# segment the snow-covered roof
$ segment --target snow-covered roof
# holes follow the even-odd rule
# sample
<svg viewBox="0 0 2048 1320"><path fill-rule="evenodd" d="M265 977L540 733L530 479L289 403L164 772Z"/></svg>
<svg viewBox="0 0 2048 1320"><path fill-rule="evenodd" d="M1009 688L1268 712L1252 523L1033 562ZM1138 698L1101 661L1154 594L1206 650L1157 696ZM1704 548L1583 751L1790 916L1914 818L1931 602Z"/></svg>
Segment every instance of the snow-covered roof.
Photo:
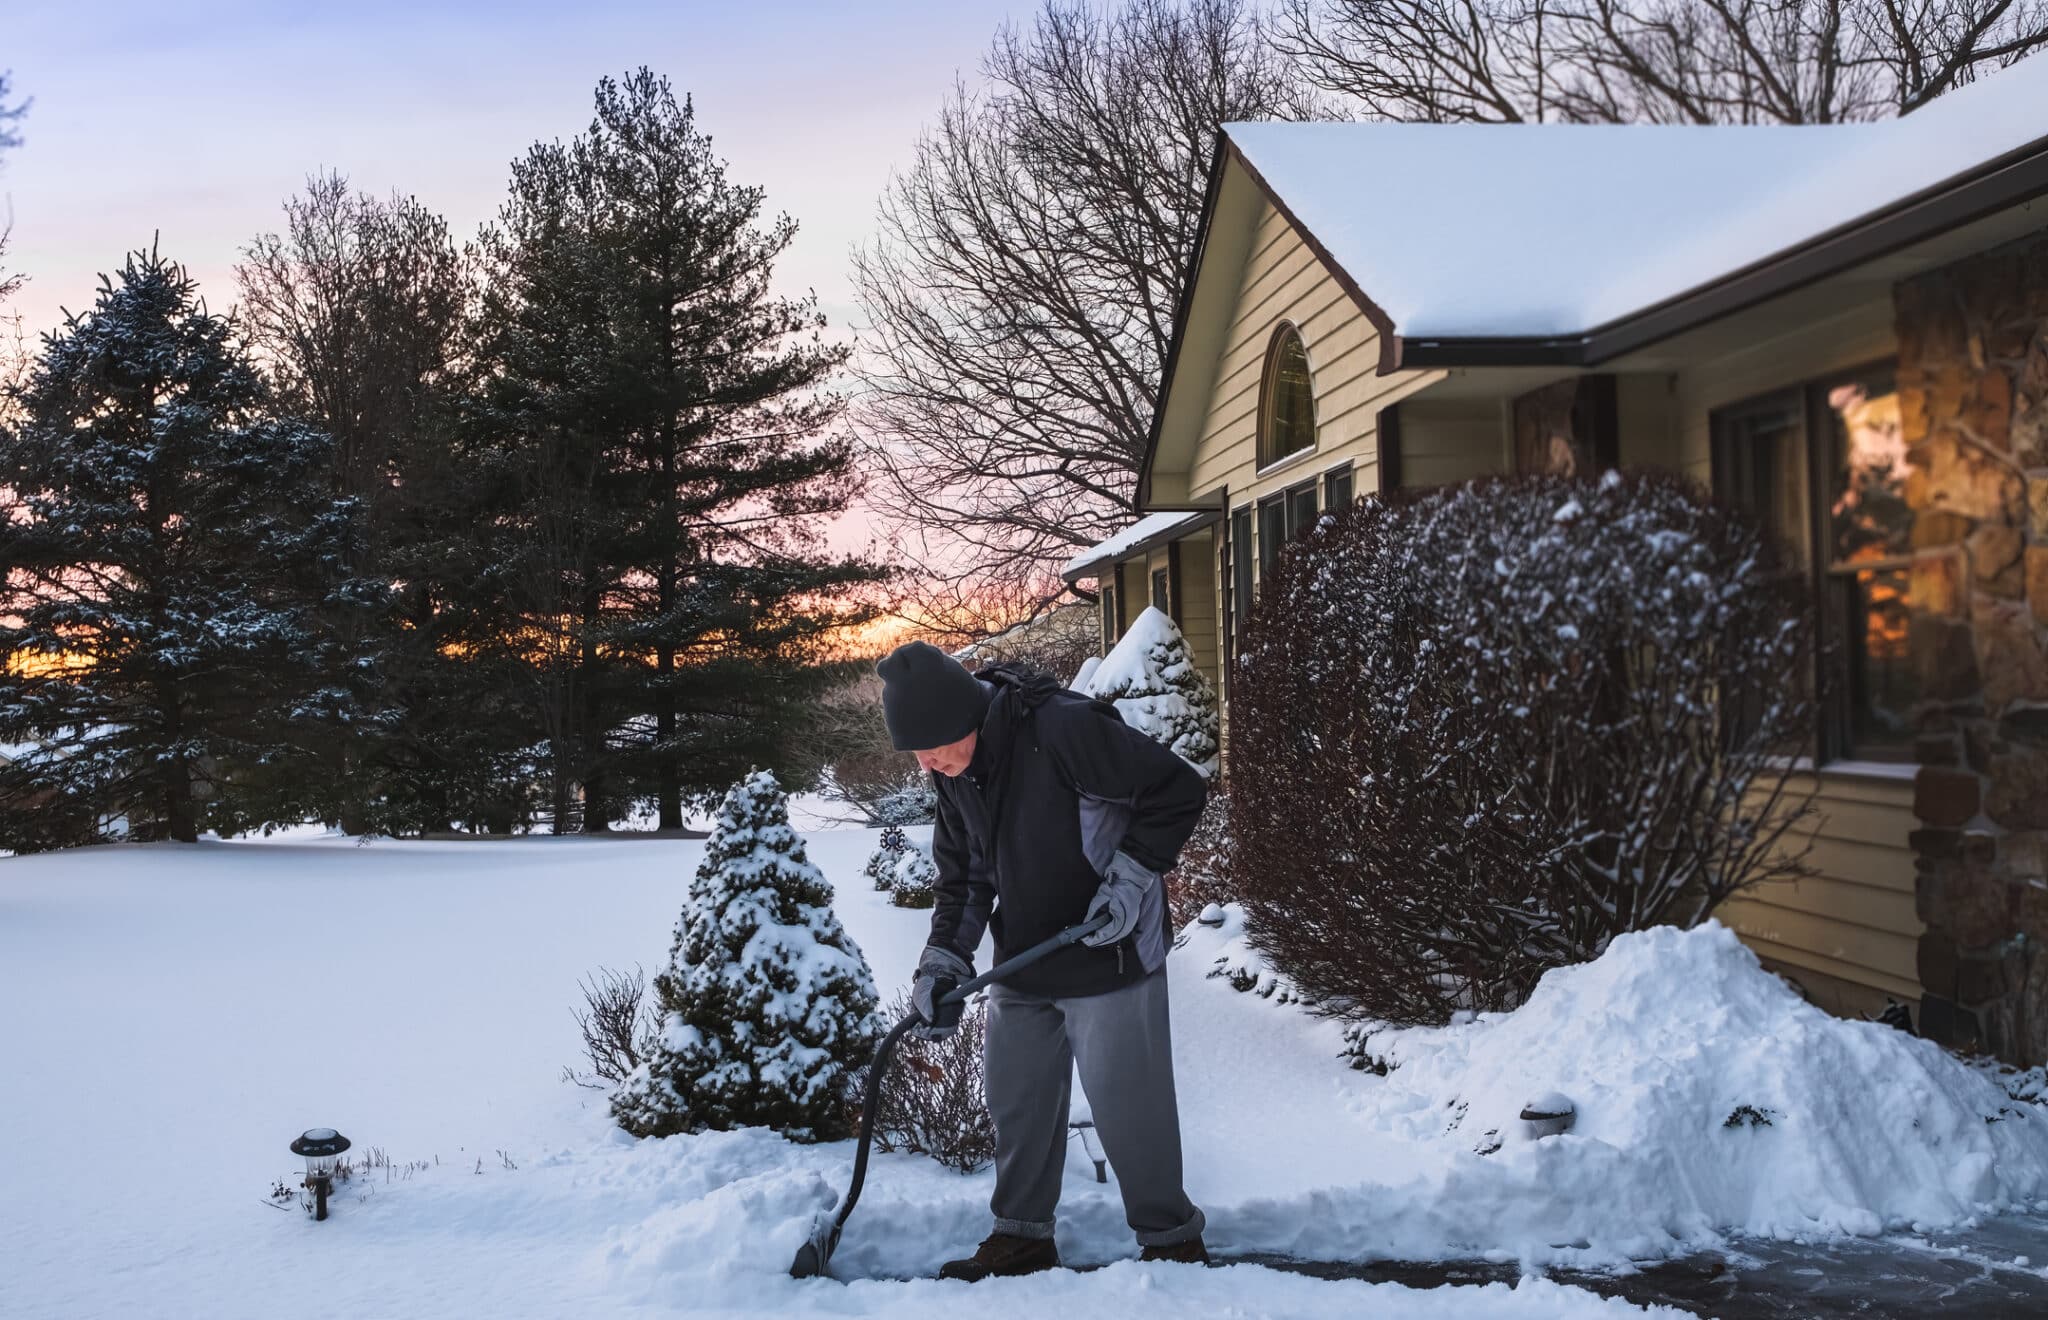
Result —
<svg viewBox="0 0 2048 1320"><path fill-rule="evenodd" d="M1589 331L1711 282L1979 168L2048 135L2048 56L2037 55L1936 99L1906 117L1876 123L1796 126L1233 123L1224 130L1246 164L1404 337L1545 336Z"/></svg>
<svg viewBox="0 0 2048 1320"><path fill-rule="evenodd" d="M1087 571L1106 563L1127 556L1149 542L1160 539L1171 539L1171 534L1184 529L1191 531L1196 524L1216 519L1217 514L1210 511L1166 511L1146 516L1123 530L1071 558L1062 568L1062 577L1069 581L1091 574Z"/></svg>

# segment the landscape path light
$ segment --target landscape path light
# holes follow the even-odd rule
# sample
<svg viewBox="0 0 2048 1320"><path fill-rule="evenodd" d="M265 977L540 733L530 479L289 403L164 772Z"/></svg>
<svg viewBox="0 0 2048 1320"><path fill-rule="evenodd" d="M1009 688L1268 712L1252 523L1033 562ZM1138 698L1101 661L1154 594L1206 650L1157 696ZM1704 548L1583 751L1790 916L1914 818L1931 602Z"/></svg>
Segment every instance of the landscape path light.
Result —
<svg viewBox="0 0 2048 1320"><path fill-rule="evenodd" d="M332 1179L339 1157L350 1148L350 1141L332 1128L314 1128L306 1131L291 1143L291 1150L306 1159L307 1170L303 1185L311 1191L314 1203L311 1207L316 1221L327 1218L327 1201L332 1188Z"/></svg>

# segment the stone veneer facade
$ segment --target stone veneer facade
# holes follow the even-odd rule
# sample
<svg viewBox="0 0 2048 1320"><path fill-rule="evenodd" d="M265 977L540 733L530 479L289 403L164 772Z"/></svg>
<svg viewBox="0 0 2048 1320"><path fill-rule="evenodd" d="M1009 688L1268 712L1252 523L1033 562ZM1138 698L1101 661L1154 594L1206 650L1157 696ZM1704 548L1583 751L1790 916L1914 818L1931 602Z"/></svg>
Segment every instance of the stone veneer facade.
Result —
<svg viewBox="0 0 2048 1320"><path fill-rule="evenodd" d="M1922 1033L1946 1044L1981 1049L2022 1065L2048 1062L2048 229L1901 284L1894 290L1902 424L1911 464L1905 498L1915 513L1909 644L1919 691L1915 792L1916 903L1926 927L1918 948Z"/></svg>

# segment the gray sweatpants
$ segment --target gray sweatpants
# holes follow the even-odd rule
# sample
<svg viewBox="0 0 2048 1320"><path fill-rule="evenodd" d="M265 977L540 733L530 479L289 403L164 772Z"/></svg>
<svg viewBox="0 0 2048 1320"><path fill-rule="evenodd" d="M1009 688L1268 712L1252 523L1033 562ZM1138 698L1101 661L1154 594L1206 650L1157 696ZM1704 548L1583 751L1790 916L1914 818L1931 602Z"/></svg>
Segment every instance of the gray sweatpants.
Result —
<svg viewBox="0 0 2048 1320"><path fill-rule="evenodd" d="M1141 1245L1168 1245L1202 1236L1205 1218L1185 1194L1171 1046L1166 972L1163 968L1143 980L1110 993L1080 998L1052 998L1020 993L998 985L990 988L985 1054L987 1097L996 1132L995 1189L991 1204L997 1232L1037 1238L1052 1238L1067 1147L1070 1082L1077 1065L1104 1151L1117 1176L1129 1223Z"/></svg>

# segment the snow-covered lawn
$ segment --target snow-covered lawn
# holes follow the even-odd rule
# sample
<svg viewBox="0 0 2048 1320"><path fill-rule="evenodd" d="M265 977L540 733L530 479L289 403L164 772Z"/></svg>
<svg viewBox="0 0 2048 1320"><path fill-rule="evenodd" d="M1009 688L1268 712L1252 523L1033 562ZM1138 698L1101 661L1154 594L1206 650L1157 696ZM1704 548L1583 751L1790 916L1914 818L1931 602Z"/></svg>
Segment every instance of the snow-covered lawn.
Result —
<svg viewBox="0 0 2048 1320"><path fill-rule="evenodd" d="M580 1064L576 980L599 965L659 967L701 843L679 841L356 842L305 834L262 841L113 847L0 861L0 1315L594 1316L624 1314L1031 1315L1138 1311L1257 1315L1574 1316L1644 1313L1549 1281L1429 1291L1311 1279L1248 1265L1206 1270L1136 1263L1118 1202L1075 1146L1060 1230L1068 1262L1109 1268L976 1284L883 1281L926 1274L985 1232L988 1174L964 1179L916 1156L880 1156L833 1266L850 1284L785 1277L805 1224L843 1186L852 1143L801 1148L754 1131L635 1143L611 1127L602 1095L561 1081L563 1064ZM1201 930L1170 961L1190 1191L1210 1214L1212 1249L1335 1259L1470 1257L1570 1264L1660 1253L1727 1229L1870 1232L1891 1222L1950 1222L1990 1205L2048 1196L2048 1118L1993 1116L1997 1088L1897 1032L1821 1019L1750 975L1732 938L1660 934L1544 988L1524 1012L1498 1022L1373 1042L1401 1064L1386 1078L1344 1067L1338 1028L1204 976L1234 932ZM838 888L837 908L888 998L913 965L928 915L894 908L858 878L874 831L812 830L808 850ZM330 1124L394 1163L344 1186L326 1223L266 1203L272 1183L298 1177L291 1137ZM1580 1102L1575 1135L1473 1153L1509 1106L1553 1088ZM1776 1115L1772 1127L1721 1127L1722 1105Z"/></svg>

